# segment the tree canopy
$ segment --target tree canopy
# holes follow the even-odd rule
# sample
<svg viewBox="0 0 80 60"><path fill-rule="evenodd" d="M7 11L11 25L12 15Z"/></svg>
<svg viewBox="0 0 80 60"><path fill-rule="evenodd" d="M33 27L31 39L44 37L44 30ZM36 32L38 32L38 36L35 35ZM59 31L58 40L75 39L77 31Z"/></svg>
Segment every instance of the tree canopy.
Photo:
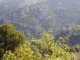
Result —
<svg viewBox="0 0 80 60"><path fill-rule="evenodd" d="M49 34L45 32L42 34L42 38L38 39L33 38L29 41L26 41L21 45L17 48L16 48L14 52L8 51L6 51L6 52L3 56L2 60L6 60L4 59L9 60L76 60L76 58L74 54L72 53L67 52L55 43L54 42L54 36Z"/></svg>
<svg viewBox="0 0 80 60"><path fill-rule="evenodd" d="M59 41L58 42L56 42L54 42L54 36L48 32L43 31L41 35L42 35L42 37L38 39L32 38L34 37L30 38L31 40L26 39L25 41L25 37L23 33L21 33L18 29L17 31L13 24L11 24L7 22L8 23L5 23L1 25L0 26L0 59L3 60L75 60L77 59L75 55L72 53L65 50L64 47L68 49L67 47L69 46L66 45L62 43L66 42L63 40L66 40L62 37L59 38ZM59 47L59 44L57 43L60 41L61 45Z"/></svg>
<svg viewBox="0 0 80 60"><path fill-rule="evenodd" d="M0 55L1 55L7 51L8 50L14 51L15 47L17 47L21 42L22 44L22 40L23 41L25 36L24 35L24 34L17 30L16 29L13 24L11 24L8 22L5 23L1 25L0 26Z"/></svg>

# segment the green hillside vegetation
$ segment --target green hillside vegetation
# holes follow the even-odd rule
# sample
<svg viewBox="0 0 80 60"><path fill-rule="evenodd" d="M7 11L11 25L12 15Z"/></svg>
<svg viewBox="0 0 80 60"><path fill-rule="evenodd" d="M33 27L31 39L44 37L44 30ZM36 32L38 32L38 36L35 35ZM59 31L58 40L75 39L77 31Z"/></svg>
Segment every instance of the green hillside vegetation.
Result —
<svg viewBox="0 0 80 60"><path fill-rule="evenodd" d="M58 45L62 46L63 50L66 45L67 47L66 51L68 51L79 52L80 50L80 28L78 27L74 27L76 28L69 29L69 27L66 27L66 30L62 30L62 31L55 35L55 42L59 44ZM63 46L61 45L66 44ZM70 47L70 48L69 49L69 47Z"/></svg>
<svg viewBox="0 0 80 60"><path fill-rule="evenodd" d="M46 30L46 31L50 29L54 31L54 33L60 32L63 27L67 25L71 25L69 26L74 27L78 25L80 26L80 11L79 7L80 5L78 1L80 0L75 1L75 0L72 1L70 0L63 1L65 0L56 1L58 0L50 0L50 1L48 0L44 2L39 3L32 5L25 5L21 7L21 5L25 4L23 1L25 0L16 0L18 1L14 0L11 1L9 0L11 2L5 1L6 3L3 4L2 2L0 5L0 9L1 7L0 14L0 22L1 24L7 21L8 21L14 24L18 30L24 31L24 32L27 37L27 33L30 32L33 36L38 37L39 31L41 28L45 28L43 29Z"/></svg>
<svg viewBox="0 0 80 60"><path fill-rule="evenodd" d="M75 60L76 58L77 57L73 54L76 52L80 52L80 10L79 5L80 7L80 2L79 0L75 1L77 0L49 0L51 1L47 0L43 2L37 3L36 2L37 0L34 2L32 0L32 4L30 3L28 4L29 1L27 0L7 0L9 1L2 0L4 1L0 3L0 25L1 23L0 28L0 60ZM9 21L11 23L8 23ZM5 23L6 21L7 23ZM34 4L35 3L37 4Z"/></svg>
<svg viewBox="0 0 80 60"><path fill-rule="evenodd" d="M77 59L75 55L74 56L73 52L69 52L63 49L58 44L54 42L54 36L50 34L50 30L48 33L44 31L43 31L41 35L43 36L39 39L31 38L31 40L25 39L25 38L24 34L17 30L15 28L12 24L8 23L3 23L5 24L0 25L0 59L3 60L76 60ZM67 47L66 45L65 49ZM65 46L64 44L63 46Z"/></svg>

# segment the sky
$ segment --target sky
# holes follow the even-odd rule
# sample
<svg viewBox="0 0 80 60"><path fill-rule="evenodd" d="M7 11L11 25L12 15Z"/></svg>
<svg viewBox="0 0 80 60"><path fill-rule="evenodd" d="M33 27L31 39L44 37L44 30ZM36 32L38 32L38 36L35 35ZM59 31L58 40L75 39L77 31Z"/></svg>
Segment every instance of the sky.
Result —
<svg viewBox="0 0 80 60"><path fill-rule="evenodd" d="M44 0L0 0L0 3L5 3L5 2L9 3L13 3L14 1L17 2L25 2L22 4L26 3L24 4L31 4L29 5L34 4L40 2L46 1Z"/></svg>
<svg viewBox="0 0 80 60"><path fill-rule="evenodd" d="M31 3L29 4L33 3L42 2L46 0L25 0L25 3Z"/></svg>
<svg viewBox="0 0 80 60"><path fill-rule="evenodd" d="M0 0L1 3L3 0Z"/></svg>
<svg viewBox="0 0 80 60"><path fill-rule="evenodd" d="M23 0L23 1L34 2L41 2L46 0ZM0 2L5 1L9 2L7 1L11 1L9 0L0 0ZM17 1L21 1L22 0L16 0ZM12 1L16 1L15 0L11 0Z"/></svg>

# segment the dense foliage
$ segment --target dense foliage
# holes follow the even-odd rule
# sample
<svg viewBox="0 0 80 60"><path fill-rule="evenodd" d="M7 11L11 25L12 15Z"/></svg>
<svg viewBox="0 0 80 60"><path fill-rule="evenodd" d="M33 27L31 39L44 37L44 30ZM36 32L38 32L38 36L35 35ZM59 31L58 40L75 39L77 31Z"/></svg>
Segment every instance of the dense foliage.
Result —
<svg viewBox="0 0 80 60"><path fill-rule="evenodd" d="M4 23L6 24L2 24L1 27L5 29L0 29L0 31L3 31L4 33L4 35L0 33L0 36L4 36L2 38L4 38L6 40L2 42L6 43L6 47L5 45L4 48L7 48L1 59L4 60L76 60L77 59L75 55L74 54L63 49L58 44L54 42L54 36L52 34L48 33L47 34L44 30L41 34L42 36L43 37L39 39L31 38L31 40L27 40L23 41L24 39L23 35L24 36L21 32L19 32L13 28L15 27L9 23ZM13 38L13 40L11 39L10 38L11 35L13 35L14 40ZM14 32L15 34L11 34ZM60 40L62 39L61 37ZM9 42L4 42L7 41ZM3 43L0 43L0 45L1 44ZM7 35L6 33L7 31ZM15 48L14 46L15 44ZM0 40L1 42L1 39ZM7 47L8 46L10 47ZM8 49L9 48L11 49ZM13 48L15 49L12 49Z"/></svg>
<svg viewBox="0 0 80 60"><path fill-rule="evenodd" d="M63 29L61 32L55 35L55 39L59 46L60 45L60 46L64 44L68 46L67 48L69 49L67 51L79 52L80 51L80 28L78 27L72 29L72 30L70 30L68 29L64 31ZM63 49L65 48L62 46ZM60 42L58 43L58 42ZM60 43L60 44L59 43ZM70 48L69 48L70 47Z"/></svg>
<svg viewBox="0 0 80 60"><path fill-rule="evenodd" d="M24 41L24 36L25 38L24 34L23 34L19 31L17 31L13 25L9 23L5 23L5 24L0 25L0 57L2 57L2 56L7 50L11 50L13 52L18 45Z"/></svg>
<svg viewBox="0 0 80 60"><path fill-rule="evenodd" d="M80 1L78 0L65 0L67 1L61 0L48 0L42 3L39 3L32 5L26 5L25 0L7 0L9 1L2 0L4 1L0 0L3 2L0 2L0 25L1 23L0 28L0 59L5 60L38 60L75 60L76 58L75 56L74 58L74 53L80 51L80 10L79 5L80 7ZM23 31L25 33L26 37L26 39L24 35L24 34L19 31L19 30ZM48 31L50 29L55 32L53 32L49 31L48 33L44 31ZM3 23L7 21L11 22L9 23L2 24ZM11 23L12 23L15 25L9 24ZM15 28L14 25L17 27ZM17 31L16 28L18 29ZM41 31L41 36L40 34ZM35 37L37 38L32 38ZM28 4L28 2L26 3Z"/></svg>

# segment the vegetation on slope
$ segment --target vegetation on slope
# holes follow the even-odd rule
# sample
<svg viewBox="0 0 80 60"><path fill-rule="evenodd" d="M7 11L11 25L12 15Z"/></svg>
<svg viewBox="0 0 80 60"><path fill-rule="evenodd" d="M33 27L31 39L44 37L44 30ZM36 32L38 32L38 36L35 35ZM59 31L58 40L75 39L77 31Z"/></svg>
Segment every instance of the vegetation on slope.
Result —
<svg viewBox="0 0 80 60"><path fill-rule="evenodd" d="M9 23L5 23L5 24L0 25L0 30L3 34L0 33L0 37L1 35L0 40L0 41L4 41L1 43L0 44L1 45L4 47L2 48L3 50L1 51L4 51L4 48L6 48L5 52L1 54L0 55L2 55L1 59L4 60L75 60L76 58L74 54L70 52L66 51L60 47L57 43L54 42L54 36L50 34L45 32L44 30L42 33L42 38L39 39L31 38L31 40L26 40L28 39L24 40L24 35L20 32L15 29L13 25ZM1 49L1 46L0 47Z"/></svg>

